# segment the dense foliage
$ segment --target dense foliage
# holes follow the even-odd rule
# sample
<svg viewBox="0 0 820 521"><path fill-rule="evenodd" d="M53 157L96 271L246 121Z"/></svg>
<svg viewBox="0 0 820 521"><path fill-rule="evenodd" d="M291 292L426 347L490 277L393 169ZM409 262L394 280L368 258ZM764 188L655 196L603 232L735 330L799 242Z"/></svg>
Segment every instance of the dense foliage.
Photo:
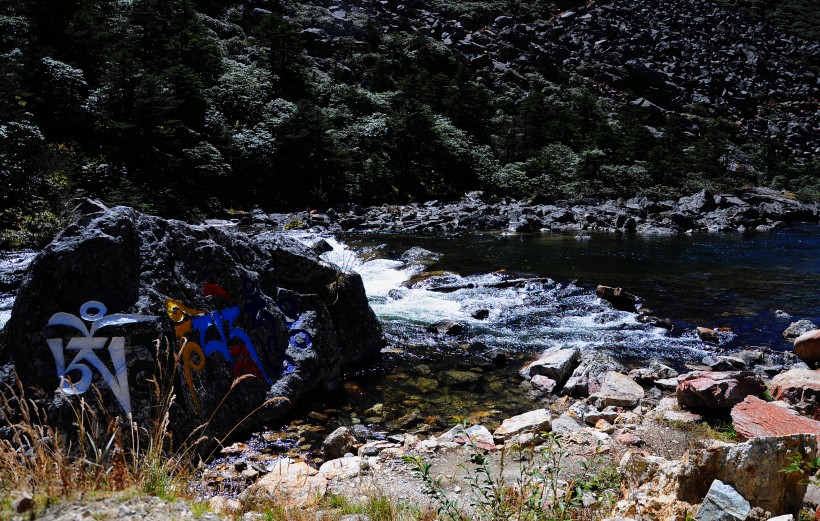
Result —
<svg viewBox="0 0 820 521"><path fill-rule="evenodd" d="M230 209L286 209L325 206L348 201L372 203L458 197L467 190L480 189L518 197L569 198L645 195L667 197L706 187L720 189L752 184L772 185L816 199L820 192L816 162L795 162L778 141L751 143L730 124L696 108L686 117L660 117L646 107L601 96L586 82L574 77L548 80L538 64L523 64L518 72L499 70L495 78L477 77L469 61L451 48L415 30L411 20L397 24L383 22L375 11L346 13L346 33L329 41L318 29L330 11L316 4L282 0L256 8L231 0L0 0L0 229L28 231L4 236L6 241L37 243L64 214L71 198L80 194L192 219ZM572 1L516 0L457 2L437 0L429 4L468 27L479 27L501 14L545 21Z"/></svg>

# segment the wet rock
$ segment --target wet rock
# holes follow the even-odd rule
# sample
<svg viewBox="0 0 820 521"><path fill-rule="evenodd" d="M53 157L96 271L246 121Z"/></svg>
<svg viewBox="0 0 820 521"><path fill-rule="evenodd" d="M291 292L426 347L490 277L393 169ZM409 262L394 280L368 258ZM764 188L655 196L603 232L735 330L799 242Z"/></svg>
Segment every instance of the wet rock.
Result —
<svg viewBox="0 0 820 521"><path fill-rule="evenodd" d="M322 444L322 449L325 459L328 460L339 458L352 451L356 442L355 438L351 434L347 427L339 427L326 437Z"/></svg>
<svg viewBox="0 0 820 521"><path fill-rule="evenodd" d="M627 376L610 370L605 376L602 384L600 390L591 395L591 399L599 408L608 406L625 407L636 407L645 394L642 387Z"/></svg>
<svg viewBox="0 0 820 521"><path fill-rule="evenodd" d="M441 254L437 253L418 247L412 247L403 253L399 259L410 265L421 265L425 266L436 263L441 258Z"/></svg>
<svg viewBox="0 0 820 521"><path fill-rule="evenodd" d="M638 297L623 290L623 288L617 288L600 285L596 289L596 296L609 302L616 309L623 311L636 312L637 298Z"/></svg>
<svg viewBox="0 0 820 521"><path fill-rule="evenodd" d="M549 431L551 427L551 420L550 413L545 409L539 409L506 419L502 423L502 425L493 432L493 436L497 443L503 444L508 439L525 432L534 432Z"/></svg>
<svg viewBox="0 0 820 521"><path fill-rule="evenodd" d="M715 479L712 483L708 492L700 508L695 516L695 521L744 521L748 516L751 509L749 502L738 493L735 489L719 480Z"/></svg>
<svg viewBox="0 0 820 521"><path fill-rule="evenodd" d="M775 399L783 401L796 407L801 413L818 419L820 406L820 371L805 369L792 369L773 377L771 384L771 392Z"/></svg>
<svg viewBox="0 0 820 521"><path fill-rule="evenodd" d="M628 374L630 378L643 385L651 385L659 380L674 378L678 376L678 372L672 368L661 363L655 360L652 360L648 367L642 367L631 370Z"/></svg>
<svg viewBox="0 0 820 521"><path fill-rule="evenodd" d="M818 329L816 325L810 321L805 319L790 323L789 327L785 329L782 335L785 340L790 341L794 341L798 337L810 331Z"/></svg>
<svg viewBox="0 0 820 521"><path fill-rule="evenodd" d="M425 329L429 332L441 335L456 336L461 335L466 333L468 329L467 325L463 323L451 320L443 320L428 326Z"/></svg>
<svg viewBox="0 0 820 521"><path fill-rule="evenodd" d="M557 347L546 351L536 360L526 365L521 371L522 376L526 378L531 378L536 375L543 375L556 381L559 385L565 382L576 366L580 357L580 350L576 348L564 349Z"/></svg>
<svg viewBox="0 0 820 521"><path fill-rule="evenodd" d="M820 362L820 329L816 329L802 334L794 340L794 353L805 362L813 363Z"/></svg>
<svg viewBox="0 0 820 521"><path fill-rule="evenodd" d="M713 409L728 409L741 402L747 396L761 394L765 388L760 378L752 372L744 371L722 372L695 371L678 377L678 384L676 394L679 405L695 411Z"/></svg>
<svg viewBox="0 0 820 521"><path fill-rule="evenodd" d="M708 355L702 359L703 364L710 367L711 371L722 371L743 370L747 368L747 364L743 359L733 356L716 356Z"/></svg>
<svg viewBox="0 0 820 521"><path fill-rule="evenodd" d="M615 505L613 515L634 517L638 514L659 519L684 519L707 494L712 482L717 479L731 486L755 508L760 508L774 515L795 514L801 509L806 487L799 473L784 474L779 470L788 466L794 453L799 452L805 457L813 458L817 451L817 438L812 435L803 434L781 437L758 437L741 444L721 444L705 449L689 451L680 462L638 452L627 452L622 459L619 467L623 485L628 492L626 498Z"/></svg>
<svg viewBox="0 0 820 521"><path fill-rule="evenodd" d="M820 422L800 415L782 402L767 402L753 396L747 396L744 401L732 408L731 415L735 430L740 436L748 439L761 436L782 436L786 435L808 433L820 436Z"/></svg>
<svg viewBox="0 0 820 521"><path fill-rule="evenodd" d="M714 329L700 326L695 329L697 334L700 339L706 342L715 343L719 343L720 338L718 332Z"/></svg>
<svg viewBox="0 0 820 521"><path fill-rule="evenodd" d="M488 318L490 313L490 311L486 309L480 309L471 313L471 317L478 320L484 320Z"/></svg>
<svg viewBox="0 0 820 521"><path fill-rule="evenodd" d="M71 401L77 397L60 392L62 375L73 383L73 392L80 393L94 385L101 391L107 412L115 416L131 413L136 424L150 422L152 391L147 383L159 364L163 374L174 374L170 364L179 359L182 386L176 389L176 402L171 409L169 430L183 440L210 417L206 430L196 436L222 437L241 423L248 430L279 420L302 396L339 377L344 369L376 360L383 343L380 326L367 302L360 276L353 274L330 292L340 273L295 239L271 232L248 235L234 228L194 225L148 216L130 208L118 207L80 218L36 256L17 295L0 359L12 361L25 385L54 400L49 404L54 422L74 422ZM173 351L171 357L158 351L153 341L164 338L160 345ZM79 355L79 345L105 347ZM174 357L184 338L186 349Z"/></svg>

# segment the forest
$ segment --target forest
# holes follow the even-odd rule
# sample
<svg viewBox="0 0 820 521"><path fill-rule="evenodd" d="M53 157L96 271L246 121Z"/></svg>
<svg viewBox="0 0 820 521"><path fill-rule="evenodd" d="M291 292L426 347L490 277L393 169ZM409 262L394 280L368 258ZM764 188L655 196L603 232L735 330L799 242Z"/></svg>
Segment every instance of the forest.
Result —
<svg viewBox="0 0 820 521"><path fill-rule="evenodd" d="M516 0L453 2L442 0L405 5L390 1L335 5L281 0L250 4L234 0L0 0L0 247L40 246L68 219L77 197L91 197L193 222L259 207L267 211L322 209L350 202L361 204L402 203L435 199L457 199L470 190L546 200L632 197L672 198L701 189L726 190L749 186L770 186L809 201L820 199L820 174L816 155L795 155L776 133L761 140L709 107L693 103L680 110L659 111L628 90L604 89L575 70L558 74L544 60L489 67L418 27L420 19L429 14L470 31L507 18L549 30L559 13L575 7L572 1ZM727 3L753 19L767 18L809 40L817 40L816 23L790 24L802 15L786 5L739 0Z"/></svg>

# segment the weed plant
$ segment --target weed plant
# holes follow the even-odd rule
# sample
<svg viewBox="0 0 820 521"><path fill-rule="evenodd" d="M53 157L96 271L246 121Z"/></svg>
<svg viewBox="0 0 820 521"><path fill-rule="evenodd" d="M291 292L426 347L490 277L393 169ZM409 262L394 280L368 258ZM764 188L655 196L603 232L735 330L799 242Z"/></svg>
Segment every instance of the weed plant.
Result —
<svg viewBox="0 0 820 521"><path fill-rule="evenodd" d="M562 436L551 433L541 433L543 443L535 447L514 446L510 449L502 449L497 473L491 468L489 459L464 430L464 435L471 440L470 468L465 465L467 490L465 497L466 505L448 495L443 486L441 477L432 478L431 465L418 456L405 456L404 460L423 483L425 492L437 506L438 518L450 521L508 521L563 521L573 519L600 519L607 516L617 496L619 478L614 469L605 466L597 449L593 456L581 461L581 473L568 481L561 479L569 453L562 447ZM519 464L514 481L507 481L504 470L508 454Z"/></svg>

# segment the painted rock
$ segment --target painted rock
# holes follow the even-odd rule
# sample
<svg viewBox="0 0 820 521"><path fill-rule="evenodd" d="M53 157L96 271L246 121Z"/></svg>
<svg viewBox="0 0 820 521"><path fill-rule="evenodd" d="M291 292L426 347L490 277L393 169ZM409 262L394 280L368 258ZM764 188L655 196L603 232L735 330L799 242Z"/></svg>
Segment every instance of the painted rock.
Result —
<svg viewBox="0 0 820 521"><path fill-rule="evenodd" d="M368 305L360 276L342 274L340 269L321 261L315 253L289 236L269 232L250 236L232 228L197 225L145 215L130 208L118 207L82 217L68 227L33 260L16 299L0 351L0 361L11 361L23 383L51 402L42 404L57 422L73 423L73 402L93 388L99 389L108 415L128 417L138 425L150 425L156 402L152 378L175 394L167 428L182 441L192 434L218 440L237 426L248 430L280 419L305 394L337 378L346 368L378 358L383 342L380 325Z"/></svg>

